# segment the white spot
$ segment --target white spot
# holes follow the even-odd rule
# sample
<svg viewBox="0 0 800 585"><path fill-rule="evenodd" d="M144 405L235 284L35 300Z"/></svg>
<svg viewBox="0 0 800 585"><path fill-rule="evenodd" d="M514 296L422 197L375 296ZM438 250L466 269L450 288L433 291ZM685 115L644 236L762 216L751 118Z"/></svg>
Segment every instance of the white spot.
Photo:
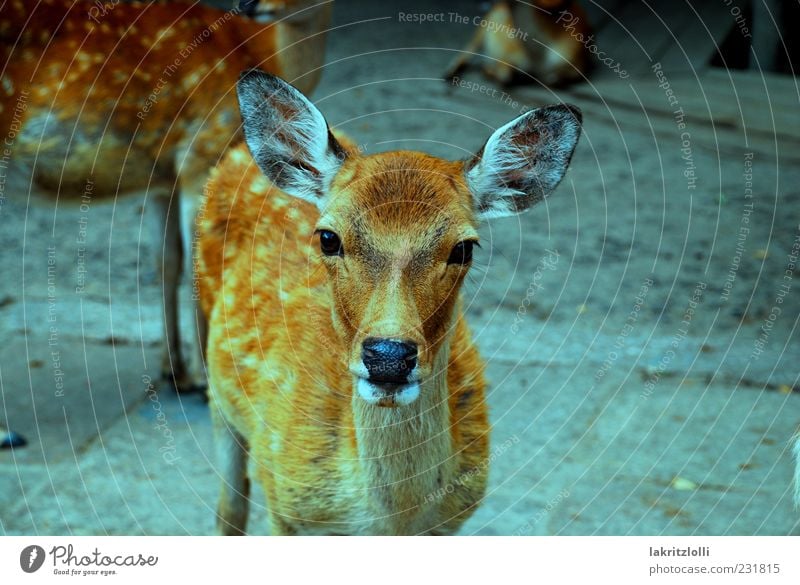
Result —
<svg viewBox="0 0 800 585"><path fill-rule="evenodd" d="M237 149L231 152L231 159L236 163L242 163L246 162L247 157L245 151L244 153L241 149Z"/></svg>
<svg viewBox="0 0 800 585"><path fill-rule="evenodd" d="M251 184L251 190L257 192L263 192L269 189L270 185L265 176L258 176Z"/></svg>
<svg viewBox="0 0 800 585"><path fill-rule="evenodd" d="M281 446L281 438L280 433L276 432L271 432L271 442L270 447L273 453L279 453Z"/></svg>
<svg viewBox="0 0 800 585"><path fill-rule="evenodd" d="M362 378L358 378L357 385L357 391L359 395L363 399L369 404L376 405L385 400L390 394L381 387L377 386ZM401 406L406 406L416 401L420 393L420 385L415 382L403 386L397 389L393 394L394 400L394 404Z"/></svg>

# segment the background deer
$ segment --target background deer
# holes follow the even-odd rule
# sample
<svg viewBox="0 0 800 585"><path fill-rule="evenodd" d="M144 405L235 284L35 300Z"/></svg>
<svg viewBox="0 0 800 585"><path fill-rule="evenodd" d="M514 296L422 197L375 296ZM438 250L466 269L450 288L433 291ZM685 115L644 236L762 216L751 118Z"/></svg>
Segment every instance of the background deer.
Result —
<svg viewBox="0 0 800 585"><path fill-rule="evenodd" d="M191 258L194 212L206 178L222 152L237 139L240 123L233 89L240 71L257 66L279 74L310 92L319 80L323 60L325 31L330 20L332 2L264 2L245 0L234 10L225 12L195 3L99 3L80 0L10 0L0 5L0 40L3 60L0 114L0 131L14 137L11 158L16 184L9 192L25 198L30 191L61 202L77 202L91 183L91 198L113 198L123 192L146 190L159 217L155 242L160 242L166 336L162 366L164 375L181 390L205 382L198 354L191 375L181 351L177 293L184 257ZM192 348L200 350L205 326L199 322Z"/></svg>
<svg viewBox="0 0 800 585"><path fill-rule="evenodd" d="M255 475L265 488L272 533L443 534L453 533L478 505L485 490L489 429L484 398L484 370L460 308L459 289L470 267L480 220L520 213L552 193L564 175L580 133L580 112L572 106L553 106L530 111L498 129L470 161L450 162L420 153L399 151L362 157L348 141L331 133L322 114L296 89L274 76L255 71L245 74L237 85L247 144L232 150L212 174L200 215L199 253L201 305L209 320L208 361L210 402L222 464L223 484L218 510L219 528L225 534L245 533L248 508L248 457L253 457Z"/></svg>
<svg viewBox="0 0 800 585"><path fill-rule="evenodd" d="M587 47L584 43L591 33L586 14L576 0L540 0L529 3L502 0L492 4L472 39L449 67L445 77L451 79L457 76L477 57L481 57L484 74L504 85L517 81L526 82L532 77L549 86L561 86L584 80L591 64Z"/></svg>

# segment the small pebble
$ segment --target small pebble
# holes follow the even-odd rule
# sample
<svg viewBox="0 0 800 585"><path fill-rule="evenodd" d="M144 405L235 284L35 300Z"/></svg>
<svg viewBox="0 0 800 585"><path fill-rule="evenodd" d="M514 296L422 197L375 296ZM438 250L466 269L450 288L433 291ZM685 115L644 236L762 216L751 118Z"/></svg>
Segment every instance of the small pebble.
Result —
<svg viewBox="0 0 800 585"><path fill-rule="evenodd" d="M15 432L11 431L0 430L0 449L20 448L26 445L27 441L22 436Z"/></svg>
<svg viewBox="0 0 800 585"><path fill-rule="evenodd" d="M697 484L692 481L685 478L676 477L671 481L671 486L675 489L681 491L691 491L697 489Z"/></svg>

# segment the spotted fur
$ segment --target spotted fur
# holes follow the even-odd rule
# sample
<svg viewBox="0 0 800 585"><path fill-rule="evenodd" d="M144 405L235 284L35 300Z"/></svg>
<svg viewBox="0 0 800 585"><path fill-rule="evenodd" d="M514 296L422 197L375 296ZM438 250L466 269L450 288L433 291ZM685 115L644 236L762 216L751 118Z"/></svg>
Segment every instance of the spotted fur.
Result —
<svg viewBox="0 0 800 585"><path fill-rule="evenodd" d="M480 504L486 486L489 431L485 400L484 368L462 314L458 292L469 267L446 262L456 243L476 239L479 216L463 162L449 162L420 153L403 151L364 156L344 136L332 134L315 107L278 79L252 72L262 79L244 79L238 88L247 107L244 119L251 154L244 145L232 150L213 172L199 216L201 228L199 255L202 307L209 320L208 361L210 401L225 459L221 463L226 473L218 511L220 531L229 535L246 532L247 463L266 491L271 531L276 534L451 534ZM355 391L363 341L369 337L412 340L418 345L420 396L403 405L389 397L378 405L366 401ZM318 172L315 161L336 159L336 171L322 199L309 201L305 184ZM322 256L316 229L332 230L342 238L343 256ZM299 156L292 179L279 190L267 176L279 181L288 150ZM300 131L305 137L302 148L292 151ZM503 131L497 140L512 138Z"/></svg>
<svg viewBox="0 0 800 585"><path fill-rule="evenodd" d="M234 88L241 70L257 66L288 78L308 92L317 84L324 55L324 33L330 19L331 1L270 26L240 15L239 10L223 11L194 2L95 2L88 0L9 0L0 4L0 56L4 65L0 86L0 131L6 139L6 165L10 163L8 196L26 197L30 191L47 199L88 204L128 192L148 190L148 204L160 214L156 233L164 256L157 271L164 276L164 302L166 333L162 365L165 374L182 390L204 382L199 358L194 360L195 371L190 373L184 365L177 319L177 288L184 258L191 258L194 213L208 173L228 147L240 140L240 121ZM277 2L287 14L317 2ZM248 10L272 3L262 0Z"/></svg>

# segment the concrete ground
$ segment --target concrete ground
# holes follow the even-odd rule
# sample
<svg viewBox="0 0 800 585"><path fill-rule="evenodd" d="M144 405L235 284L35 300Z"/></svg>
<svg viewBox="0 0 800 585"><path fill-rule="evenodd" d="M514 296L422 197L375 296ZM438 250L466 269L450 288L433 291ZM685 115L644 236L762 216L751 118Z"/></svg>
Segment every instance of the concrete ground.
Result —
<svg viewBox="0 0 800 585"><path fill-rule="evenodd" d="M464 534L800 534L800 515L792 508L790 440L800 423L797 279L789 261L800 235L800 168L766 152L752 157L752 199L745 199L747 147L738 143L692 145L698 183L689 188L679 135L656 134L647 120L621 127L612 103L603 116L596 107L587 102L585 131L566 179L551 200L521 218L498 220L484 226L477 264L463 291L469 319L488 366L493 445L507 445L493 456L487 499L460 532ZM160 328L155 253L158 242L147 229L148 211L141 198L120 199L116 204L93 203L88 211L30 205L8 193L0 211L0 336L0 422L29 440L25 448L0 451L0 532L7 534L212 534L218 485L208 411L199 395L179 397L158 381ZM313 96L330 122L348 132L367 153L407 147L457 159L477 150L493 129L519 114L522 107L578 98L570 93L523 87L504 97L447 85L438 77L454 53L475 30L467 24L399 24L396 9L364 3L338 3L323 80ZM76 295L76 233L82 217L88 216L85 292ZM266 531L263 497L256 490L249 523L254 534ZM750 228L743 244L738 237L743 224ZM48 290L48 261L55 270ZM467 78L485 84L477 73Z"/></svg>

